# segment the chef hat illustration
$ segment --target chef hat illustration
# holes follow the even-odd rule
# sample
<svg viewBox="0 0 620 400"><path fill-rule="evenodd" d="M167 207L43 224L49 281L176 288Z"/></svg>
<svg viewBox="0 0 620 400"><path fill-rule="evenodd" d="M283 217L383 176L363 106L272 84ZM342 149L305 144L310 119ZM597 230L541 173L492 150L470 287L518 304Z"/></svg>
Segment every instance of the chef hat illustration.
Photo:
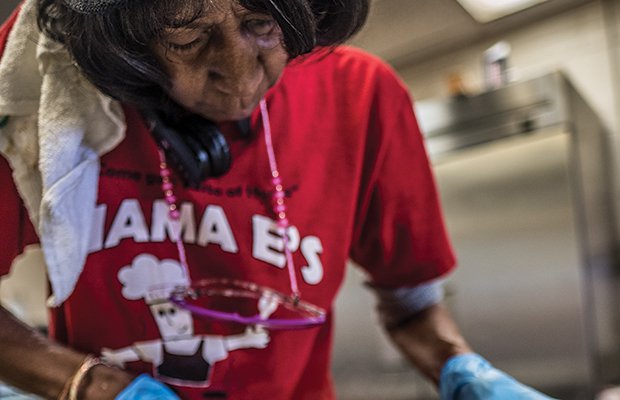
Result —
<svg viewBox="0 0 620 400"><path fill-rule="evenodd" d="M178 261L170 259L166 259L160 260L156 257L150 254L141 254L134 259L131 265L127 265L120 270L118 274L119 281L123 284L122 295L129 300L135 300L144 299L149 304L166 301L175 289L188 286L189 282L182 267Z"/></svg>

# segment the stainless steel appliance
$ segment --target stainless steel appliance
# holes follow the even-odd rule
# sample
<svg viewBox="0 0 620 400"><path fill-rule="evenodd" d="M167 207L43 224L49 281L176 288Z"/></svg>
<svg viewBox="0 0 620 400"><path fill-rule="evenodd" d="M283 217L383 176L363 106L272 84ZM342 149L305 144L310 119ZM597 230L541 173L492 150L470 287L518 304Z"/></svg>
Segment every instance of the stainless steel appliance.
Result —
<svg viewBox="0 0 620 400"><path fill-rule="evenodd" d="M607 138L601 122L562 74L557 72L468 98L419 102L417 111L434 167L448 226L461 266L447 281L448 301L455 316L472 345L497 366L524 382L563 399L589 399L597 388L618 378L618 308L616 301L617 242L611 198ZM349 344L346 351L335 354L335 375L348 384L340 384L343 398L366 398L347 395L353 378L342 372L343 365L367 365L357 376L391 376L401 374L400 385L411 385L411 377L380 340L370 344L373 329L362 329L354 305L367 298L356 285L346 284L341 300L343 310L338 315L337 342ZM358 336L357 355L349 341ZM354 274L352 280L362 279Z"/></svg>

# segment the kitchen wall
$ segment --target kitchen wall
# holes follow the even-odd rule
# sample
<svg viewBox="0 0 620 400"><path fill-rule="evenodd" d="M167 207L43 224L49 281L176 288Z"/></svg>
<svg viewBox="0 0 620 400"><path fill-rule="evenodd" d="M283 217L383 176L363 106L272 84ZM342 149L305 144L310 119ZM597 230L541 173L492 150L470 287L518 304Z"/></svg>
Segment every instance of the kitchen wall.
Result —
<svg viewBox="0 0 620 400"><path fill-rule="evenodd" d="M22 1L19 0L2 0L2 2L0 2L0 21L4 22L13 11L17 5Z"/></svg>
<svg viewBox="0 0 620 400"><path fill-rule="evenodd" d="M580 93L600 117L609 130L610 143L614 159L615 183L614 193L617 212L617 226L620 227L620 38L620 0L599 0L579 7L500 36L487 37L465 48L437 58L407 66L398 66L398 71L410 88L413 95L417 100L448 96L447 77L455 73L461 75L465 86L470 92L475 93L484 89L482 53L499 40L507 41L512 48L509 64L512 80L525 79L554 70L564 71Z"/></svg>

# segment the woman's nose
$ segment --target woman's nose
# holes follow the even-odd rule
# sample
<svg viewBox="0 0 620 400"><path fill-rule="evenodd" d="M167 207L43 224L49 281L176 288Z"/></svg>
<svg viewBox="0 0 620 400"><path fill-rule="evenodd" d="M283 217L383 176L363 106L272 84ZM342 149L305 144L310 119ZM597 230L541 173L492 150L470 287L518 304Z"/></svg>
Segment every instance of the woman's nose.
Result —
<svg viewBox="0 0 620 400"><path fill-rule="evenodd" d="M219 92L223 94L239 97L248 97L256 93L262 80L262 74L256 69L252 70L226 69L215 68L217 69L209 69L208 74L209 80L215 89Z"/></svg>
<svg viewBox="0 0 620 400"><path fill-rule="evenodd" d="M221 93L240 97L245 97L253 95L257 90L263 79L263 71L260 64L259 52L256 44L251 36L246 36L239 32L231 33L222 35L209 53L207 63L207 72L210 83Z"/></svg>

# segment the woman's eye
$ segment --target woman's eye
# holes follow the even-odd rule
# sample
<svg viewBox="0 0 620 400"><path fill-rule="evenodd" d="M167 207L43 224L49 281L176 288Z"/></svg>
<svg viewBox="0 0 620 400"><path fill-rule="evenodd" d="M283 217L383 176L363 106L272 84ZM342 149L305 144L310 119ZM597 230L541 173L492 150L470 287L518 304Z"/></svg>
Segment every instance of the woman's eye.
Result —
<svg viewBox="0 0 620 400"><path fill-rule="evenodd" d="M199 45L201 41L199 38L196 39L188 43L181 44L170 42L167 43L167 47L172 50L178 52L186 52L191 50L195 47Z"/></svg>
<svg viewBox="0 0 620 400"><path fill-rule="evenodd" d="M262 36L267 35L273 32L276 26L276 22L272 19L262 18L264 19L251 19L245 22L246 29L253 34L258 36Z"/></svg>

